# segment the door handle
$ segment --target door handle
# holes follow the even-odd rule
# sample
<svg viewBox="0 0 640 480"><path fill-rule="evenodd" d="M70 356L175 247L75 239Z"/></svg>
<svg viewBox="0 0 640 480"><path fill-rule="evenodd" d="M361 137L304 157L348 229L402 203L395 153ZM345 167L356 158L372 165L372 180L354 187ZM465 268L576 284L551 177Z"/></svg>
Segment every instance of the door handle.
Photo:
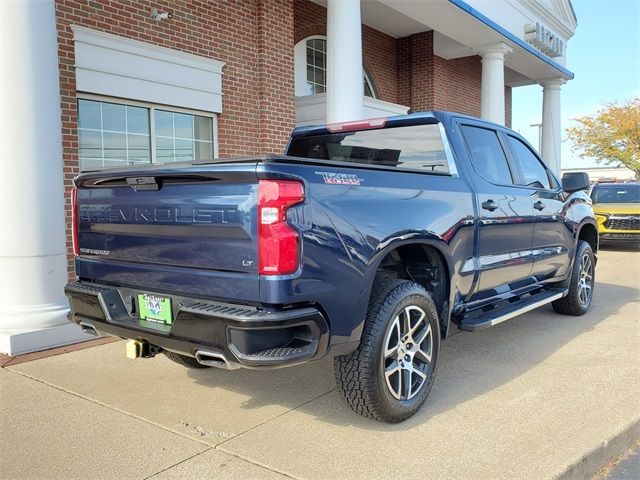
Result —
<svg viewBox="0 0 640 480"><path fill-rule="evenodd" d="M542 201L538 201L534 203L533 207L537 210L541 211L545 209L546 207L546 206Z"/></svg>
<svg viewBox="0 0 640 480"><path fill-rule="evenodd" d="M481 204L482 208L489 211L493 211L499 208L499 206L495 201L491 200L487 200Z"/></svg>

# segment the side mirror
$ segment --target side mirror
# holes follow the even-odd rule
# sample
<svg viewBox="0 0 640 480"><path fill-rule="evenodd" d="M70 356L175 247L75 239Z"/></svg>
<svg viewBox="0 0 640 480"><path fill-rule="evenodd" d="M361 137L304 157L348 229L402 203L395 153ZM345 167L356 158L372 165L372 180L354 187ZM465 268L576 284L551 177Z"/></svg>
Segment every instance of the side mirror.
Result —
<svg viewBox="0 0 640 480"><path fill-rule="evenodd" d="M565 173L562 177L562 187L565 192L571 193L582 190L587 190L590 186L590 182L588 174L584 172L574 172L570 173Z"/></svg>

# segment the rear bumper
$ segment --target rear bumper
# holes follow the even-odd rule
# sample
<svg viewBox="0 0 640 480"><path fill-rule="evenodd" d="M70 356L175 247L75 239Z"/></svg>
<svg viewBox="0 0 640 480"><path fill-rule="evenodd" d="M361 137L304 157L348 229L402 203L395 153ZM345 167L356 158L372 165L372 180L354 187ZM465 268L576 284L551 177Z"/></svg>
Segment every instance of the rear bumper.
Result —
<svg viewBox="0 0 640 480"><path fill-rule="evenodd" d="M227 304L159 293L172 298L173 325L154 324L137 318L135 301L137 290L107 286L84 282L74 282L65 286L65 293L69 299L70 307L69 320L89 330L94 329L99 333L118 337L143 341L169 351L196 358L212 355L218 358L224 358L225 368L272 368L299 364L321 357L327 352L329 340L329 327L323 315L313 307L268 311L245 306Z"/></svg>

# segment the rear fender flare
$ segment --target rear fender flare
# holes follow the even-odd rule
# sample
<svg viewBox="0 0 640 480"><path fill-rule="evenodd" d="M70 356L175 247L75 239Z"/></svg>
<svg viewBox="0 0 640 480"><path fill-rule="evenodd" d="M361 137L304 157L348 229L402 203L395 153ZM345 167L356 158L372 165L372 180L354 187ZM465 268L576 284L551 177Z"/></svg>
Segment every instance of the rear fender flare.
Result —
<svg viewBox="0 0 640 480"><path fill-rule="evenodd" d="M453 283L453 275L454 267L450 250L448 245L442 238L419 231L407 231L391 236L381 242L371 258L364 279L365 286L366 302L361 302L367 305L373 286L377 271L382 262L387 255L394 250L402 246L416 244L433 247L441 256L444 261L449 289L447 314L445 319L441 319L441 323L444 327L442 332L445 337L450 330L451 324L451 307L454 303L455 295L455 287ZM364 314L362 318L366 317L366 308Z"/></svg>

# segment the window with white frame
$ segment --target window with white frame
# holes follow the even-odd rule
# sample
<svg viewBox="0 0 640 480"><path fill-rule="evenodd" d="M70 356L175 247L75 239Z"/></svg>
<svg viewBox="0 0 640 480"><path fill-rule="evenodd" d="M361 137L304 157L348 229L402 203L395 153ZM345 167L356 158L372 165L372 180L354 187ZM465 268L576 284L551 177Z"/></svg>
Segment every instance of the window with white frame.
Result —
<svg viewBox="0 0 640 480"><path fill-rule="evenodd" d="M326 93L327 45L326 36L313 36L305 39L298 43L295 48L296 76L296 95L300 96ZM363 73L364 95L373 98L377 98L371 81L363 68Z"/></svg>
<svg viewBox="0 0 640 480"><path fill-rule="evenodd" d="M212 159L215 154L215 115L198 112L192 112L181 109L173 110L168 107L139 103L113 101L112 99L78 98L78 129L80 170L88 170L148 163L163 163Z"/></svg>

